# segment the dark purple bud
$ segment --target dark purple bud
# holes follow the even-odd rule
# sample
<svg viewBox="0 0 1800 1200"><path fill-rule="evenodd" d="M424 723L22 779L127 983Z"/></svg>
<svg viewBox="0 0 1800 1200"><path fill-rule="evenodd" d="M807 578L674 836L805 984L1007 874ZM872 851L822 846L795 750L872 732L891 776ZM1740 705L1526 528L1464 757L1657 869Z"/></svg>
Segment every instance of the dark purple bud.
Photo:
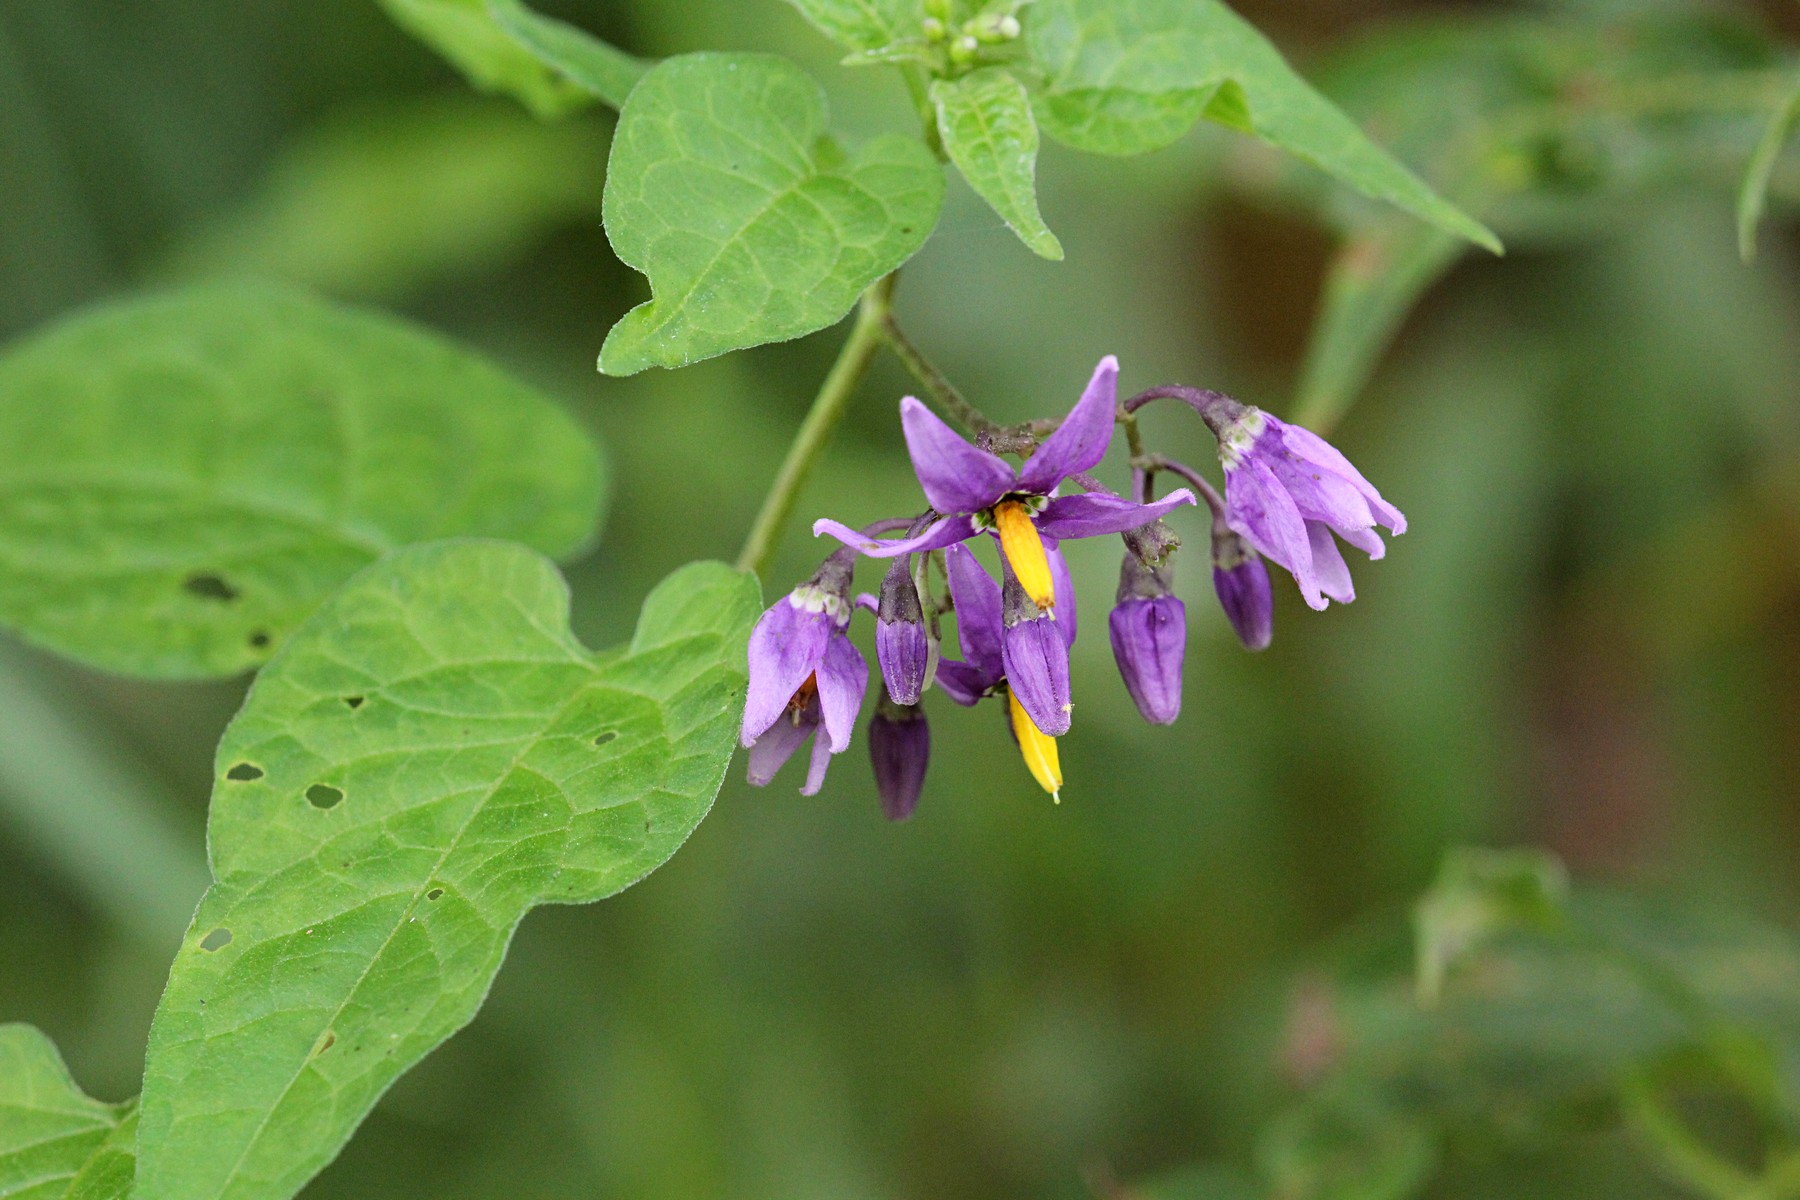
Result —
<svg viewBox="0 0 1800 1200"><path fill-rule="evenodd" d="M928 724L922 706L896 704L891 697L883 697L871 722L869 736L872 766L885 815L891 820L902 821L912 815L919 801L929 761L930 739Z"/></svg>
<svg viewBox="0 0 1800 1200"><path fill-rule="evenodd" d="M876 637L877 657L888 692L900 705L916 704L926 684L930 665L930 642L916 585L910 573L910 555L895 561L886 574L880 592Z"/></svg>
<svg viewBox="0 0 1800 1200"><path fill-rule="evenodd" d="M1268 572L1261 557L1240 537L1221 524L1215 527L1213 540L1214 582L1219 599L1230 623L1243 645L1251 651L1260 651L1271 645L1273 629L1273 598Z"/></svg>
<svg viewBox="0 0 1800 1200"><path fill-rule="evenodd" d="M1071 722L1069 647L1051 612L1039 609L1010 570L1006 569L1002 592L1002 658L1005 674L1014 697L1041 732L1053 738L1068 732Z"/></svg>
<svg viewBox="0 0 1800 1200"><path fill-rule="evenodd" d="M1186 634L1185 605L1171 593L1166 571L1146 565L1134 552L1127 552L1123 560L1116 605L1109 617L1109 631L1115 659L1128 692L1144 719L1154 724L1171 725L1180 713Z"/></svg>

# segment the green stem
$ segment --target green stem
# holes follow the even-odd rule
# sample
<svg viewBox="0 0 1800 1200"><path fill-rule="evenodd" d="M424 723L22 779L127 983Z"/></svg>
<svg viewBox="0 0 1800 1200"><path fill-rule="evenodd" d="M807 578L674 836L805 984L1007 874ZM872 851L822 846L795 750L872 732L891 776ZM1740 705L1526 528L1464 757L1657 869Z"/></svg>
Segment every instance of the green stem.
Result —
<svg viewBox="0 0 1800 1200"><path fill-rule="evenodd" d="M1723 1159L1706 1146L1666 1104L1651 1080L1636 1077L1625 1084L1622 1093L1626 1117L1639 1136L1654 1149L1666 1175L1674 1182L1709 1200L1748 1200L1760 1192L1756 1179Z"/></svg>
<svg viewBox="0 0 1800 1200"><path fill-rule="evenodd" d="M781 537L800 490L884 340L886 321L897 276L891 273L875 283L863 294L851 332L814 400L761 507L737 560L737 569L762 575Z"/></svg>
<svg viewBox="0 0 1800 1200"><path fill-rule="evenodd" d="M967 401L949 381L904 334L890 311L884 317L882 331L888 347L927 392L936 406L973 433L991 435L1001 432L1003 427L994 422Z"/></svg>

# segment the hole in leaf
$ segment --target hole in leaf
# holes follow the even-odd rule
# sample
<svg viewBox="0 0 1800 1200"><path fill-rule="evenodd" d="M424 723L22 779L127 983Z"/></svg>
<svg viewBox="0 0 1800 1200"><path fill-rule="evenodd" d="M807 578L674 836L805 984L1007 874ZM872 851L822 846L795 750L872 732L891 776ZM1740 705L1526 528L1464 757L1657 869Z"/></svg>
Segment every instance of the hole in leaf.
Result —
<svg viewBox="0 0 1800 1200"><path fill-rule="evenodd" d="M247 640L250 647L259 650L267 648L271 644L272 638L268 631L259 629L251 632Z"/></svg>
<svg viewBox="0 0 1800 1200"><path fill-rule="evenodd" d="M205 599L226 603L236 600L242 593L221 575L207 572L199 572L187 576L182 585L183 589L192 595Z"/></svg>
<svg viewBox="0 0 1800 1200"><path fill-rule="evenodd" d="M345 697L343 703L353 711L361 707L365 702L365 697L359 695Z"/></svg>
<svg viewBox="0 0 1800 1200"><path fill-rule="evenodd" d="M440 887L434 887L427 892L425 898L429 901L435 901L441 898L444 894L444 889Z"/></svg>
<svg viewBox="0 0 1800 1200"><path fill-rule="evenodd" d="M214 952L230 944L233 939L231 931L224 928L215 928L206 935L200 942L200 947L205 951Z"/></svg>
<svg viewBox="0 0 1800 1200"><path fill-rule="evenodd" d="M329 809L335 806L344 799L344 791L331 785L321 783L310 786L306 792L306 799L316 808Z"/></svg>
<svg viewBox="0 0 1800 1200"><path fill-rule="evenodd" d="M246 762L240 762L230 767L226 774L226 778L233 781L253 781L264 777L264 771L253 764Z"/></svg>
<svg viewBox="0 0 1800 1200"><path fill-rule="evenodd" d="M597 747L604 746L616 739L618 735L615 731L607 730L596 735L593 740L593 744Z"/></svg>

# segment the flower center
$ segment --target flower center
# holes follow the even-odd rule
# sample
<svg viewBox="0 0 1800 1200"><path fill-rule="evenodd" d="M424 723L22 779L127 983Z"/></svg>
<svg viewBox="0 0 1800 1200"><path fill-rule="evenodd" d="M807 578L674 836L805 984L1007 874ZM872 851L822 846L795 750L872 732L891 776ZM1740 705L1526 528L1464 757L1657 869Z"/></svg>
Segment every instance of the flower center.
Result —
<svg viewBox="0 0 1800 1200"><path fill-rule="evenodd" d="M1249 453L1257 438L1266 427L1265 415L1258 409L1249 406L1243 415L1230 421L1219 433L1219 455L1222 463L1227 470L1237 467Z"/></svg>
<svg viewBox="0 0 1800 1200"><path fill-rule="evenodd" d="M1051 609L1055 602L1053 582L1046 550L1026 504L1016 500L1005 500L994 506L993 515L1003 554L1026 593L1041 610Z"/></svg>
<svg viewBox="0 0 1800 1200"><path fill-rule="evenodd" d="M1025 711L1016 696L1009 691L1008 700L1011 725L1026 766L1041 787L1060 804L1060 789L1063 783L1056 740L1041 732Z"/></svg>
<svg viewBox="0 0 1800 1200"><path fill-rule="evenodd" d="M816 672L807 677L789 699L787 707L787 716L797 727L802 722L808 705L817 695L818 689Z"/></svg>

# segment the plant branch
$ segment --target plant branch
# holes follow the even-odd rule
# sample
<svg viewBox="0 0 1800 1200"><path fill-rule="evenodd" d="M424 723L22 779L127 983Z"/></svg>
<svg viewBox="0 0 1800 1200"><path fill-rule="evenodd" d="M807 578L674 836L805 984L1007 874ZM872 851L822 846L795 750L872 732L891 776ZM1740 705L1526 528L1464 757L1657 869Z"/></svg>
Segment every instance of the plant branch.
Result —
<svg viewBox="0 0 1800 1200"><path fill-rule="evenodd" d="M888 311L883 318L882 331L889 348L928 394L935 405L974 434L991 436L1001 433L1003 429L965 399L960 393L903 332L892 312Z"/></svg>
<svg viewBox="0 0 1800 1200"><path fill-rule="evenodd" d="M818 392L759 511L735 564L738 569L762 574L781 537L800 490L882 344L897 274L890 274L872 285L863 295L852 329Z"/></svg>

